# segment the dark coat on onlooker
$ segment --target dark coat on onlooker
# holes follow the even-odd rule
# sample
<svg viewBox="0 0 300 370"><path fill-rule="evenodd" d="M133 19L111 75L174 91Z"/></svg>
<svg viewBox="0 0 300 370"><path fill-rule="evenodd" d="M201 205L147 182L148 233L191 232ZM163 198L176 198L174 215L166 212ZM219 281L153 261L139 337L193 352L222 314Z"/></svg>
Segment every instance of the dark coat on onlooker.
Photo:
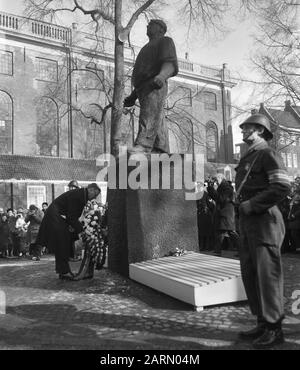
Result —
<svg viewBox="0 0 300 370"><path fill-rule="evenodd" d="M224 178L216 190L211 186L208 187L208 191L210 196L216 201L216 209L215 224L216 230L236 231L235 218L235 213L233 201L234 195L234 191L232 185L227 181Z"/></svg>
<svg viewBox="0 0 300 370"><path fill-rule="evenodd" d="M213 225L214 219L215 203L211 197L210 197L206 191L203 194L202 198L196 201L197 205L197 211L198 231L199 235L204 236L208 236L212 235L214 231Z"/></svg>
<svg viewBox="0 0 300 370"><path fill-rule="evenodd" d="M286 231L285 232L284 240L281 247L281 252L283 253L291 251L291 231L288 226L289 221L288 218L290 210L290 208L291 196L286 196L278 205L279 208L282 214Z"/></svg>
<svg viewBox="0 0 300 370"><path fill-rule="evenodd" d="M30 222L30 223L27 230L26 240L28 244L32 244L36 243L36 240L39 230L44 214L45 213L38 209L34 209L36 210L29 211L25 219L26 223Z"/></svg>
<svg viewBox="0 0 300 370"><path fill-rule="evenodd" d="M3 254L8 250L9 238L9 227L8 220L3 220L1 216L0 223L0 253Z"/></svg>
<svg viewBox="0 0 300 370"><path fill-rule="evenodd" d="M300 245L300 194L296 193L293 197L291 201L290 207L290 211L288 217L288 229L290 233L290 249L291 251L295 251Z"/></svg>
<svg viewBox="0 0 300 370"><path fill-rule="evenodd" d="M300 194L295 194L291 201L290 208L291 206L290 211L288 217L288 228L291 229L300 229Z"/></svg>
<svg viewBox="0 0 300 370"><path fill-rule="evenodd" d="M10 234L15 234L16 232L16 217L14 216L8 216L8 222Z"/></svg>

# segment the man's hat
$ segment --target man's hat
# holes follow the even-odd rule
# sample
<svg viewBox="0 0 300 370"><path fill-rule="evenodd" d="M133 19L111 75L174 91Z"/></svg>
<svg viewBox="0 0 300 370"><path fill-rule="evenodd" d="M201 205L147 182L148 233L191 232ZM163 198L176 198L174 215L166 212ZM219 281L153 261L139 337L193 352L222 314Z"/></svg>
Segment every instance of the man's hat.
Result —
<svg viewBox="0 0 300 370"><path fill-rule="evenodd" d="M158 19L151 19L149 23L152 23L150 22L154 23L159 24L164 31L165 34L167 31L167 27L166 23L162 20Z"/></svg>
<svg viewBox="0 0 300 370"><path fill-rule="evenodd" d="M101 190L97 184L96 183L92 183L87 186L88 189L92 188L98 190L100 193L101 191Z"/></svg>

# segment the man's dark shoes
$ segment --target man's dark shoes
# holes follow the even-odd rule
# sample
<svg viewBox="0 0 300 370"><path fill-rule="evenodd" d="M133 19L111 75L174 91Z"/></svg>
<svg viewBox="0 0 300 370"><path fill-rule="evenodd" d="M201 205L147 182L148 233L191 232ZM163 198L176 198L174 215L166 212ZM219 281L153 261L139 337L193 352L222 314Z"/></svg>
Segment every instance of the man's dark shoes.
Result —
<svg viewBox="0 0 300 370"><path fill-rule="evenodd" d="M266 329L263 335L261 336L253 342L253 347L256 349L266 349L271 348L276 345L278 345L284 343L284 337L282 329Z"/></svg>
<svg viewBox="0 0 300 370"><path fill-rule="evenodd" d="M265 325L257 325L255 328L247 331L240 332L239 334L239 338L243 340L252 340L256 339L260 337L264 334L266 328Z"/></svg>
<svg viewBox="0 0 300 370"><path fill-rule="evenodd" d="M69 272L65 274L59 274L59 279L64 280L74 280L74 274L70 272Z"/></svg>

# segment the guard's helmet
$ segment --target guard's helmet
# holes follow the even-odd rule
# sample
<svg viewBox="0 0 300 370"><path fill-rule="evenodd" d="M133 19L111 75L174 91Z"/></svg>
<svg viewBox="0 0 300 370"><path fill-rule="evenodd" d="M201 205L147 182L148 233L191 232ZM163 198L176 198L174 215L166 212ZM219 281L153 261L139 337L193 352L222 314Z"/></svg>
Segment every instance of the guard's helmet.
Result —
<svg viewBox="0 0 300 370"><path fill-rule="evenodd" d="M75 188L79 188L79 184L78 183L76 180L73 180L69 182L68 187L71 188L71 187Z"/></svg>
<svg viewBox="0 0 300 370"><path fill-rule="evenodd" d="M255 113L245 120L240 126L241 129L243 125L248 123L250 124L254 124L262 126L265 128L264 135L265 139L267 140L271 140L273 137L273 135L270 128L270 122L268 118L264 115L259 113Z"/></svg>

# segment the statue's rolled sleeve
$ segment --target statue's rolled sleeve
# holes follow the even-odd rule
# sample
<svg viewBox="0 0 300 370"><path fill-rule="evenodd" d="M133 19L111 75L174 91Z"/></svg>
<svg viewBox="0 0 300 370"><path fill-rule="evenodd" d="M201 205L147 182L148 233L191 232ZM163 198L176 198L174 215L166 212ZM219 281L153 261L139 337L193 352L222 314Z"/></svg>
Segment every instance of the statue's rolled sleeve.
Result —
<svg viewBox="0 0 300 370"><path fill-rule="evenodd" d="M174 67L174 71L171 77L177 75L178 73L178 62L175 45L172 39L168 37L165 37L160 40L159 47L158 55L159 57L159 62L161 66L166 63L172 63Z"/></svg>

